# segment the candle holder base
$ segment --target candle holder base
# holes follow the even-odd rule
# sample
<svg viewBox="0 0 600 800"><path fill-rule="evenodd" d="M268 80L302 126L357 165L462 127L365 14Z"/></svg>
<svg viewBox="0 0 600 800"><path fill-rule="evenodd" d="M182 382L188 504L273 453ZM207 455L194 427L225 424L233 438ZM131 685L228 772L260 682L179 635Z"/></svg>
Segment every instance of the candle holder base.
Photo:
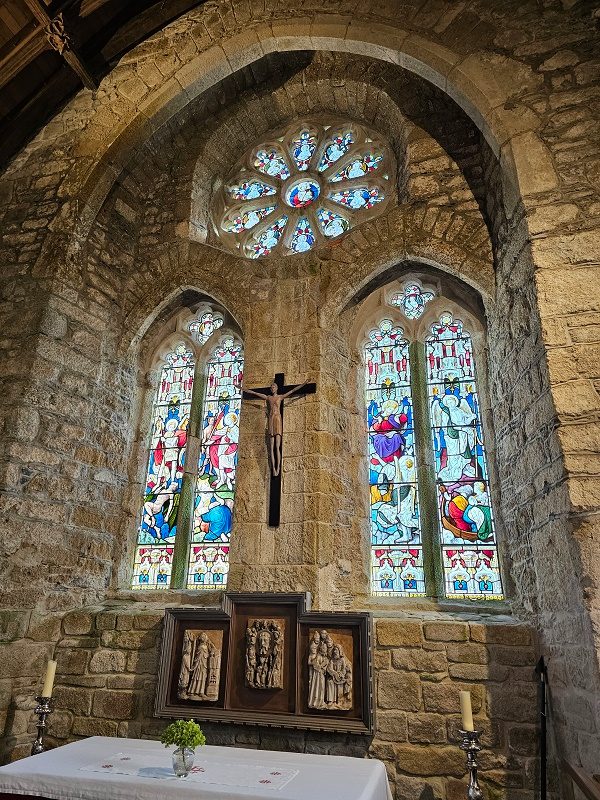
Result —
<svg viewBox="0 0 600 800"><path fill-rule="evenodd" d="M469 780L467 790L467 800L483 800L483 793L478 781L478 771L477 754L482 750L480 742L481 731L470 731L460 730L461 742L460 747L467 755L467 768L469 772Z"/></svg>
<svg viewBox="0 0 600 800"><path fill-rule="evenodd" d="M43 742L44 733L47 726L46 720L49 714L52 713L51 698L43 696L36 696L37 705L34 712L38 717L37 728L37 736L32 745L31 751L31 755L35 755L44 752L46 748Z"/></svg>

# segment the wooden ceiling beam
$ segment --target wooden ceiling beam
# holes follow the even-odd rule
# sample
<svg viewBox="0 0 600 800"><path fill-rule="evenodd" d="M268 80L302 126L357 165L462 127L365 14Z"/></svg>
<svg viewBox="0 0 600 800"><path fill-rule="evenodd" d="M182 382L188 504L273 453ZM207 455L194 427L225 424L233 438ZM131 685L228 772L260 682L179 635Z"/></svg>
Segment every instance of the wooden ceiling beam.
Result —
<svg viewBox="0 0 600 800"><path fill-rule="evenodd" d="M65 28L62 12L53 17L49 15L48 10L40 0L25 0L26 4L43 28L48 42L52 48L58 52L80 78L86 87L93 90L97 88L98 83L73 45L69 35Z"/></svg>
<svg viewBox="0 0 600 800"><path fill-rule="evenodd" d="M35 23L32 20L30 30L9 50L4 55L0 55L0 88L10 82L23 69L45 50L49 49L49 44L44 34L43 30L39 27L35 27Z"/></svg>

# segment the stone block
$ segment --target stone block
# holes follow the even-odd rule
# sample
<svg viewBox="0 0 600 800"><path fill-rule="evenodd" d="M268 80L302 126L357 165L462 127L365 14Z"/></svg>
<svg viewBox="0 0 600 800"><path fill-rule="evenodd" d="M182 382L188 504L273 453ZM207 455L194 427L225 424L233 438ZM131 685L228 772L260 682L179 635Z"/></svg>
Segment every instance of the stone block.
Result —
<svg viewBox="0 0 600 800"><path fill-rule="evenodd" d="M39 678L45 670L46 663L51 653L51 646L43 643L35 643L24 640L20 640L12 643L0 644L0 663L2 667L2 676L10 678L31 677Z"/></svg>
<svg viewBox="0 0 600 800"><path fill-rule="evenodd" d="M462 623L450 622L446 623L440 622L435 622L431 623L425 623L424 628L425 638L432 641L456 642L468 640L468 627L466 623Z"/></svg>
<svg viewBox="0 0 600 800"><path fill-rule="evenodd" d="M487 664L489 661L489 653L486 646L478 643L464 642L466 643L449 643L447 646L447 656L449 661L454 662L477 664Z"/></svg>
<svg viewBox="0 0 600 800"><path fill-rule="evenodd" d="M392 651L392 666L397 670L416 671L422 673L438 673L445 672L448 667L446 654L444 650L432 651L421 649L398 649Z"/></svg>
<svg viewBox="0 0 600 800"><path fill-rule="evenodd" d="M85 650L58 650L56 654L57 666L57 675L61 676L62 674L70 675L74 674L81 675L85 674L89 656L89 652Z"/></svg>
<svg viewBox="0 0 600 800"><path fill-rule="evenodd" d="M492 624L486 625L476 623L470 623L470 637L473 641L488 644L498 644L520 646L532 645L533 636L533 632L530 628L523 625Z"/></svg>
<svg viewBox="0 0 600 800"><path fill-rule="evenodd" d="M460 712L459 695L459 690L466 689L471 691L472 705L474 713L478 713L482 706L484 694L483 686L463 685L453 682L446 682L444 683L424 683L422 689L425 710L443 714L454 714Z"/></svg>
<svg viewBox="0 0 600 800"><path fill-rule="evenodd" d="M76 717L73 721L72 730L73 735L80 736L108 736L113 737L117 735L117 723L106 719L97 719L85 717Z"/></svg>
<svg viewBox="0 0 600 800"><path fill-rule="evenodd" d="M378 689L377 698L380 709L394 709L410 711L417 711L421 706L420 681L416 674L381 671L377 678Z"/></svg>
<svg viewBox="0 0 600 800"><path fill-rule="evenodd" d="M535 684L512 684L490 684L488 688L488 705L490 717L504 720L534 724L537 717L537 692Z"/></svg>
<svg viewBox="0 0 600 800"><path fill-rule="evenodd" d="M107 631L114 630L116 626L116 613L112 612L102 612L97 615L96 620L96 626L99 631Z"/></svg>
<svg viewBox="0 0 600 800"><path fill-rule="evenodd" d="M164 616L163 614L149 614L136 614L133 619L134 628L141 630L155 630L157 633L162 623Z"/></svg>
<svg viewBox="0 0 600 800"><path fill-rule="evenodd" d="M116 629L119 631L129 631L133 629L133 614L118 614L116 618Z"/></svg>
<svg viewBox="0 0 600 800"><path fill-rule="evenodd" d="M525 647L491 646L489 649L492 662L504 665L515 666L530 666L533 672L537 660L536 654L533 648Z"/></svg>
<svg viewBox="0 0 600 800"><path fill-rule="evenodd" d="M28 638L37 641L54 642L59 639L61 630L61 620L60 616L52 614L44 615L33 612L30 619L27 634Z"/></svg>
<svg viewBox="0 0 600 800"><path fill-rule="evenodd" d="M91 659L89 667L90 672L97 673L119 673L124 672L126 661L125 653L117 650L102 649L94 653Z"/></svg>
<svg viewBox="0 0 600 800"><path fill-rule="evenodd" d="M0 610L0 642L11 642L23 638L27 631L31 612L23 610Z"/></svg>
<svg viewBox="0 0 600 800"><path fill-rule="evenodd" d="M373 666L375 670L389 670L391 666L391 654L389 650L384 650L374 649L373 654Z"/></svg>
<svg viewBox="0 0 600 800"><path fill-rule="evenodd" d="M378 644L384 646L404 646L408 647L421 645L423 640L421 624L413 621L397 620L378 620L376 625L377 639Z"/></svg>
<svg viewBox="0 0 600 800"><path fill-rule="evenodd" d="M94 629L94 616L91 612L75 611L66 615L63 619L63 630L66 635L83 635L92 633Z"/></svg>
<svg viewBox="0 0 600 800"><path fill-rule="evenodd" d="M128 653L127 658L127 671L139 674L139 673L156 674L157 668L157 654L155 649L150 651Z"/></svg>
<svg viewBox="0 0 600 800"><path fill-rule="evenodd" d="M91 710L92 696L93 693L91 689L61 686L57 686L54 691L53 696L56 709L57 708L68 710L77 715L89 715Z"/></svg>
<svg viewBox="0 0 600 800"><path fill-rule="evenodd" d="M519 725L509 729L508 736L509 748L510 752L520 756L533 756L537 755L539 748L539 730L535 726L528 727Z"/></svg>
<svg viewBox="0 0 600 800"><path fill-rule="evenodd" d="M133 718L137 705L135 695L131 692L127 691L107 690L100 689L95 692L93 700L93 715L102 718L119 720Z"/></svg>
<svg viewBox="0 0 600 800"><path fill-rule="evenodd" d="M153 647L156 643L157 635L156 631L131 631L104 631L101 636L101 642L105 647L109 647L117 649L142 650Z"/></svg>
<svg viewBox="0 0 600 800"><path fill-rule="evenodd" d="M422 713L415 715L409 715L408 720L408 738L410 742L419 743L441 743L447 741L446 724L446 719L442 714Z"/></svg>
<svg viewBox="0 0 600 800"><path fill-rule="evenodd" d="M73 714L67 711L59 710L55 710L48 718L48 735L61 739L64 739L68 737L71 731L73 722Z"/></svg>
<svg viewBox="0 0 600 800"><path fill-rule="evenodd" d="M376 721L377 730L376 731L376 737L393 741L406 741L408 736L407 717L406 712L388 711L382 711L377 714Z"/></svg>
<svg viewBox="0 0 600 800"><path fill-rule="evenodd" d="M455 747L445 746L409 744L397 744L395 748L397 767L404 772L414 775L429 776L438 776L442 775L459 777L463 775L465 771L464 763Z"/></svg>
<svg viewBox="0 0 600 800"><path fill-rule="evenodd" d="M493 657L492 663L488 664L456 663L450 665L448 670L450 677L468 681L494 681L501 682L507 679L509 672L508 667L493 663Z"/></svg>

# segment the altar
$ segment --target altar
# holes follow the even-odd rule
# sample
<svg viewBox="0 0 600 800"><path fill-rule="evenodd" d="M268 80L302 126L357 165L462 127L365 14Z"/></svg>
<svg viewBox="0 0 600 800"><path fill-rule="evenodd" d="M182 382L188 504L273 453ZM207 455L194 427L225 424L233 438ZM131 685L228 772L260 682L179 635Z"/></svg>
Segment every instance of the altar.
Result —
<svg viewBox="0 0 600 800"><path fill-rule="evenodd" d="M92 737L21 760L0 768L0 800L31 798L53 800L186 800L193 798L224 800L276 800L392 800L385 767L381 761L340 756L332 756L211 746L197 749L194 770L185 778L176 778L171 767L171 749L155 741L105 737Z"/></svg>

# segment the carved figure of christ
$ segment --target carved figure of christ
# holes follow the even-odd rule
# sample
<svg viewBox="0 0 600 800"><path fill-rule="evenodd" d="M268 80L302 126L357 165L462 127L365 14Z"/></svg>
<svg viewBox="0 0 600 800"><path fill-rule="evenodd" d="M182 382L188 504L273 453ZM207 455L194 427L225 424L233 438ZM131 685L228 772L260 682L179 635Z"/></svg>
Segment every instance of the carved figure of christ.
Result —
<svg viewBox="0 0 600 800"><path fill-rule="evenodd" d="M283 444L283 422L284 400L290 397L316 393L316 384L307 382L297 385L284 385L284 373L277 373L270 387L262 387L254 389L244 389L243 394L243 399L258 399L265 403L267 418L268 450L270 469L269 526L279 526L281 483L282 450Z"/></svg>

